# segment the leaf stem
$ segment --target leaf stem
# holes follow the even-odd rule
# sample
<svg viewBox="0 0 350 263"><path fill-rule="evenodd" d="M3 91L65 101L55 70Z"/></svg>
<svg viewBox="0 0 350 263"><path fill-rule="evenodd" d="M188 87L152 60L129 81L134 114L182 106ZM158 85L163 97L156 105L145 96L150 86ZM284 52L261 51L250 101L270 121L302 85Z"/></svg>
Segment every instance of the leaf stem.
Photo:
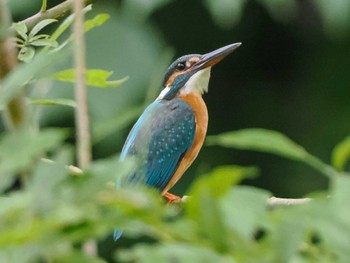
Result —
<svg viewBox="0 0 350 263"><path fill-rule="evenodd" d="M47 9L47 0L42 0L42 5L40 11L41 12L45 12Z"/></svg>
<svg viewBox="0 0 350 263"><path fill-rule="evenodd" d="M281 198L273 196L269 198L268 198L266 202L269 209L271 209L279 207L289 207L289 206L305 204L310 202L314 199L308 198ZM192 197L186 195L182 197L180 201L174 202L177 203L183 203L188 202L186 201Z"/></svg>

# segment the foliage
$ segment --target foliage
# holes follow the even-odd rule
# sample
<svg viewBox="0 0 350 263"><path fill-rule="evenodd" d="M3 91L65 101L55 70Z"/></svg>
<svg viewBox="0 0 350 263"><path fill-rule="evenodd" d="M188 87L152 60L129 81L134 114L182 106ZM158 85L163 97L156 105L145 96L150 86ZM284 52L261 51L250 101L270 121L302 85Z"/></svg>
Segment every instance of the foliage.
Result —
<svg viewBox="0 0 350 263"><path fill-rule="evenodd" d="M28 29L25 23L21 22L12 24L13 28L20 37L16 37L17 46L21 49L18 54L18 58L20 61L29 62L31 61L35 54L35 50L34 47L43 46L53 47L57 47L58 43L50 38L50 35L44 34L38 34L38 32L47 26L52 23L57 22L57 20L53 19L46 19L39 22L28 34Z"/></svg>
<svg viewBox="0 0 350 263"><path fill-rule="evenodd" d="M334 167L341 171L345 171L344 170L348 161L350 157L350 137L346 137L345 139L338 144L336 146L333 151L332 156L332 163Z"/></svg>
<svg viewBox="0 0 350 263"><path fill-rule="evenodd" d="M115 190L113 182L133 169L134 163L130 160L120 161L117 155L96 161L81 175L71 174L68 165L74 162L73 151L67 139L71 134L70 130L63 128L52 128L32 129L37 123L32 123L15 132L6 132L0 136L0 262L109 262L104 255L89 257L82 252L81 245L87 240L94 238L101 242L112 239L113 228L124 229L123 239L130 239L137 243L130 247L120 247L120 241L111 245L116 261L121 262L288 262L294 263L319 262L350 262L350 210L346 207L350 200L350 177L345 171L350 156L349 137L337 145L333 152L332 167L281 133L263 129L247 129L208 137L207 144L242 150L265 152L303 163L312 167L329 179L329 189L317 194L309 193L314 197L311 202L302 205L267 209L267 200L272 194L264 190L239 184L243 180L257 176L259 172L256 167L244 167L233 165L220 166L203 175L191 185L189 192L190 197L184 202L167 206L158 193L145 187L136 187ZM28 85L37 84L39 79L48 78L69 82L73 81L75 72L72 68L57 72L57 64L71 55L73 51L70 47L72 35L60 40L74 19L73 14L58 25L51 35L37 33L55 20L42 20L29 33L24 24L17 23L12 26L18 34L17 42L21 50L18 58L27 63L17 66L1 83L0 110ZM106 121L101 121L93 125L93 139L96 143L117 129L125 128L140 112L142 107L135 107L121 115ZM127 79L108 81L112 72L99 69L89 69L86 78L88 85L100 87L117 87ZM42 97L28 100L34 108L40 105L52 105L76 107L75 101L70 99ZM103 24L109 17L105 14L100 14L85 22L86 31ZM38 53L32 46L44 46Z"/></svg>
<svg viewBox="0 0 350 263"><path fill-rule="evenodd" d="M332 176L337 173L329 166L314 156L310 154L303 148L292 141L284 135L275 131L271 131L262 129L245 129L247 130L236 131L214 136L207 137L209 145L217 144L228 147L247 150L253 150L266 152L282 156L286 158L303 162L315 168L325 175ZM344 158L347 153L337 155L337 159Z"/></svg>
<svg viewBox="0 0 350 263"><path fill-rule="evenodd" d="M350 25L349 20L349 16L347 12L350 6L349 1L345 0L341 0L331 3L326 0L321 0L314 3L316 7L320 10L321 15L325 18L324 21L326 32L330 37L341 38L346 30L348 30ZM244 7L250 1L244 0L219 0L213 1L209 0L205 0L207 7L216 23L222 27L231 27L236 24L237 24L242 15ZM291 20L296 19L296 15L299 7L295 1L271 0L259 0L258 2L265 6L271 16L277 20L287 23Z"/></svg>
<svg viewBox="0 0 350 263"><path fill-rule="evenodd" d="M109 76L113 74L113 72L108 72L103 70L97 69L91 69L86 71L86 84L90 86L99 87L116 87L120 85L128 79L128 77L126 77L122 79L113 81L109 81L107 80ZM69 69L57 73L53 75L53 78L57 80L69 82L74 82L75 78L75 70L73 69Z"/></svg>
<svg viewBox="0 0 350 263"><path fill-rule="evenodd" d="M58 130L38 133L35 143L36 147L34 152L31 144L22 150L21 169L30 167L31 175L30 180L26 188L20 191L13 191L1 198L0 235L1 258L4 262L36 262L40 259L50 259L56 262L74 262L85 261L85 256L81 253L78 244L92 237L102 239L110 237L114 227L123 228L125 237L136 238L145 235L155 240L152 244L138 244L127 250L118 250L117 257L124 262L168 262L174 260L178 262L211 262L215 260L222 262L321 262L346 262L350 260L348 249L350 245L349 233L350 229L349 211L345 205L350 199L350 177L337 175L331 179L330 189L307 204L267 210L266 203L269 193L256 188L236 185L243 179L256 174L257 169L232 166L217 168L213 172L203 176L191 186L189 192L191 196L185 203L166 206L157 193L144 188L115 190L112 183L117 176L122 176L128 173L134 164L130 161L119 161L117 155L105 160L95 161L89 170L81 176L72 176L64 164L71 163L69 151L65 146L57 147L62 138ZM19 156L10 152L14 150L6 146L12 138L2 137L0 145L2 156L8 157L0 163L7 166L9 172L19 171ZM52 155L53 163L38 160L28 163L39 151L56 148ZM16 138L19 145L24 145L23 140L29 140L27 134L17 134ZM90 262L100 262L101 258L95 258ZM288 150L279 145L281 151ZM262 130L261 139L266 131Z"/></svg>

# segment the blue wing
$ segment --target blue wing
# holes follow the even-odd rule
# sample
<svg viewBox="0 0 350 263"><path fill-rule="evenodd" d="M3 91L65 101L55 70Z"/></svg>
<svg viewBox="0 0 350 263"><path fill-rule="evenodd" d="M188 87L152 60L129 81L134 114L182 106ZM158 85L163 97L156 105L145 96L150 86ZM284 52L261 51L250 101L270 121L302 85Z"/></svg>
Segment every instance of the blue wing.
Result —
<svg viewBox="0 0 350 263"><path fill-rule="evenodd" d="M185 102L179 99L175 99L170 101L164 100L158 100L149 105L140 117L129 134L122 151L121 155L121 159L131 156L135 156L138 163L137 170L128 176L124 182L133 184L142 183L152 186L161 191L165 188L175 172L182 158L192 145L194 140L196 126L194 113L192 108ZM122 231L115 229L114 234L114 241L118 240L122 234ZM117 182L117 187L121 187L121 182Z"/></svg>
<svg viewBox="0 0 350 263"><path fill-rule="evenodd" d="M175 99L170 101L164 100L158 100L152 103L144 112L134 126L129 135L122 150L121 158L128 156L136 156L139 163L137 171L128 177L128 182L135 183L140 182L154 187L160 191L162 191L171 179L184 155L192 145L194 140L196 126L194 113L192 108L185 102L180 99Z"/></svg>

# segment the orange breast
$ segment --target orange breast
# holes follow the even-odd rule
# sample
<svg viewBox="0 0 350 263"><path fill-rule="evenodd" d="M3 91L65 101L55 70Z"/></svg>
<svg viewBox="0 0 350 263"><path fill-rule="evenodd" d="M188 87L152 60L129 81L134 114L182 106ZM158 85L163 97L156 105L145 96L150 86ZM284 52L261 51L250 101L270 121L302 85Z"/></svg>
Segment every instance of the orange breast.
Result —
<svg viewBox="0 0 350 263"><path fill-rule="evenodd" d="M180 179L183 174L192 163L197 156L203 144L206 135L208 122L208 113L207 108L203 100L201 95L194 93L183 95L179 97L185 101L194 109L196 124L196 129L194 141L191 147L184 156L181 162L174 175L162 192L163 194L167 192L170 188L174 186L176 182Z"/></svg>

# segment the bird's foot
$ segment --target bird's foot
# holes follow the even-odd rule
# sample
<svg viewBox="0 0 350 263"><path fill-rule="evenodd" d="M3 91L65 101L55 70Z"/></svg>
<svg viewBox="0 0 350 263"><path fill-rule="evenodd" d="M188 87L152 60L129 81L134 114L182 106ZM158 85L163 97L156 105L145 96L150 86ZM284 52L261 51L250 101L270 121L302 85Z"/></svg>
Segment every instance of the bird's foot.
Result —
<svg viewBox="0 0 350 263"><path fill-rule="evenodd" d="M182 198L178 196L170 193L168 192L167 192L163 194L163 198L164 197L168 200L167 204L168 204L182 200L180 199Z"/></svg>

